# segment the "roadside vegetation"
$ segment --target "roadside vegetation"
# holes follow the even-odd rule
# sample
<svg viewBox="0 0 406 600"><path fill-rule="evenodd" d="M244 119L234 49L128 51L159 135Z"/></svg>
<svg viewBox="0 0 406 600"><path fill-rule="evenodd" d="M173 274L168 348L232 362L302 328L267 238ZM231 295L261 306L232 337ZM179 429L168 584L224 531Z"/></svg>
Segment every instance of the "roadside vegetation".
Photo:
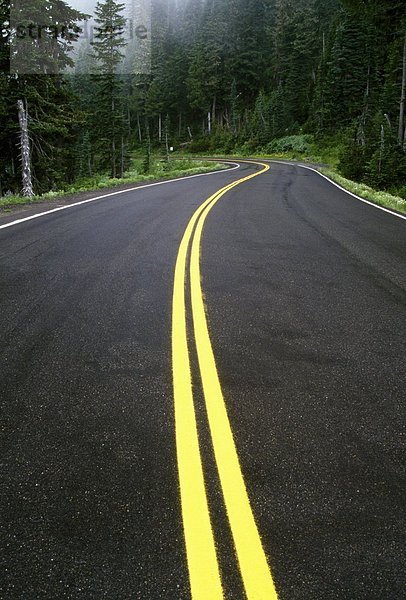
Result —
<svg viewBox="0 0 406 600"><path fill-rule="evenodd" d="M406 214L406 201L405 199L387 192L376 190L362 183L358 183L347 179L338 174L337 172L330 169L322 169L319 170L328 177L340 185L345 189L367 200L392 210Z"/></svg>
<svg viewBox="0 0 406 600"><path fill-rule="evenodd" d="M10 203L9 195L42 196L73 192L166 175L163 165L150 167L151 155L169 156L171 147L184 155L261 156L302 160L325 165L345 186L357 189L374 201L394 203L403 211L403 204L390 198L406 199L406 17L404 0L215 0L153 0L152 5L152 38L151 73L124 75L120 66L127 50L124 36L125 15L122 3L117 0L95 0L98 27L93 41L67 75L25 74L10 72L10 42L14 39L10 21L10 1L0 3L3 26L0 50L0 199ZM46 11L51 23L79 22L83 16L61 0L28 0L24 5ZM57 63L69 66L71 38L58 46ZM35 57L36 41L25 47L28 60ZM134 152L143 165L133 166Z"/></svg>
<svg viewBox="0 0 406 600"><path fill-rule="evenodd" d="M131 168L125 172L122 178L112 178L107 174L88 177L78 178L74 184L70 185L59 191L51 191L41 195L36 195L30 198L19 195L8 195L0 198L0 210L14 205L48 201L57 199L83 192L106 189L127 184L169 179L180 177L206 173L226 168L224 164L218 163L212 161L196 160L189 158L175 158L168 161L151 156L148 173L145 173L145 158L135 158L131 163Z"/></svg>

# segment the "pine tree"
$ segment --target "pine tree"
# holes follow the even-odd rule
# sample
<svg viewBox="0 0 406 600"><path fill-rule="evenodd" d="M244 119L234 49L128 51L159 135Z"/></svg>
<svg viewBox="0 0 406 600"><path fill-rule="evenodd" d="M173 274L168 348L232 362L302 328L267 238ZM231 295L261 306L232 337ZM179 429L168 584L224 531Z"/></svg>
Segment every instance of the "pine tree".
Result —
<svg viewBox="0 0 406 600"><path fill-rule="evenodd" d="M68 66L73 67L73 60L69 53L80 32L76 23L86 17L83 13L70 7L64 0L24 0L24 2L16 1L11 4L10 19L12 30L11 42L13 51L10 56L12 71L22 74L61 74ZM19 36L15 32L17 27L19 31Z"/></svg>
<svg viewBox="0 0 406 600"><path fill-rule="evenodd" d="M99 31L90 50L82 47L76 62L74 76L10 74L8 60L8 3L0 0L3 25L0 53L0 193L20 190L21 172L19 161L17 100L21 99L28 108L34 189L38 192L65 186L76 177L108 171L113 176L121 175L127 165L129 150L134 146L147 147L149 169L151 149L166 147L167 115L171 125L171 144L193 140L195 147L231 150L247 141L253 151L276 138L304 131L315 134L318 140L338 140L342 148L342 169L354 177L382 186L392 185L401 190L403 178L396 165L403 165L405 120L404 115L404 56L406 23L403 0L177 0L176 6L165 0L155 0L153 4L153 48L150 75L120 76L125 52L123 4L116 0L99 0L96 15ZM47 7L51 26L57 15L72 23L77 15L61 0L27 0L21 7ZM71 61L62 41L57 47L56 65L62 70ZM27 54L26 64L38 67L41 56L34 51ZM98 75L85 75L97 65ZM45 69L51 69L51 62L44 61Z"/></svg>
<svg viewBox="0 0 406 600"><path fill-rule="evenodd" d="M94 57L100 74L93 77L97 92L97 106L95 106L93 127L97 135L99 159L99 167L104 168L109 167L113 178L123 174L123 169L121 157L122 139L125 133L123 98L123 81L117 73L118 68L124 57L123 49L126 44L124 37L125 17L121 14L126 5L118 3L113 0L107 0L98 3L95 10L96 34L92 44Z"/></svg>
<svg viewBox="0 0 406 600"><path fill-rule="evenodd" d="M256 140L259 145L264 145L270 138L270 104L268 99L263 90L261 90L256 100L251 121L252 133L252 137Z"/></svg>
<svg viewBox="0 0 406 600"><path fill-rule="evenodd" d="M14 73L15 63L10 64L9 59L10 21L10 4L3 1L0 5L2 21L2 38L4 42L0 46L0 122L0 194L9 191L19 193L21 186L21 176L19 160L19 130L17 101L21 99L28 110L28 125L31 143L31 167L35 192L40 193L56 187L61 187L71 180L74 174L73 169L72 142L74 137L75 117L70 86L61 75L45 75L40 73L46 65L63 67L70 63L68 52L70 45L68 41L62 42L53 48L53 62L38 62L44 58L40 52L32 48L32 42L28 41L26 47L26 56L21 58L21 47L14 48L13 56L20 52L21 61L17 64L23 71L18 74ZM82 17L80 12L72 10L64 3L60 1L43 0L41 6L41 14L45 11L51 24L63 18L65 23L74 24L75 20ZM33 0L21 5L21 20L29 9L33 9ZM24 66L30 71L35 67L39 74L24 74Z"/></svg>

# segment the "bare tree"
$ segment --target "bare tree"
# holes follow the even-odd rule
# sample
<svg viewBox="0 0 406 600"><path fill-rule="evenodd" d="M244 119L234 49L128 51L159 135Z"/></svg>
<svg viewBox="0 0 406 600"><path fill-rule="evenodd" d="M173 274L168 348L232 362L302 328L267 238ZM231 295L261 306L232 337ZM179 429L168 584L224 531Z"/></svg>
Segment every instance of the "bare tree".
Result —
<svg viewBox="0 0 406 600"><path fill-rule="evenodd" d="M28 116L27 111L22 100L18 100L17 103L20 128L20 155L22 170L22 193L24 197L28 197L30 198L34 196L31 173L31 163L30 146L28 130Z"/></svg>

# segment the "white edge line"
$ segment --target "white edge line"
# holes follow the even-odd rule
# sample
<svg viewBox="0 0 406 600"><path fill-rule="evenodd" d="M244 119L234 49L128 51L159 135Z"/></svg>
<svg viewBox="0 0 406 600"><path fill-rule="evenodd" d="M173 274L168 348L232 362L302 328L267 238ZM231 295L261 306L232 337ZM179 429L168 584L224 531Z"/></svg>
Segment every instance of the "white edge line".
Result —
<svg viewBox="0 0 406 600"><path fill-rule="evenodd" d="M365 199L347 190L343 187L318 170L308 166L297 163L280 161L271 159L263 159L264 161L268 160L269 162L278 164L294 166L306 169L312 171L316 173L328 181L333 185L347 194L355 198L360 201L369 205L373 207L381 210L401 219L406 220L406 215L403 215L381 206Z"/></svg>
<svg viewBox="0 0 406 600"><path fill-rule="evenodd" d="M218 174L232 171L240 168L240 164L230 161L221 161L225 164L236 165L229 169L223 169L211 172L186 176L168 180L147 184L113 192L92 198L70 204L39 213L4 224L0 225L0 229L4 229L18 224L38 218L60 211L92 202L116 195L139 190L155 186L171 183L193 178Z"/></svg>

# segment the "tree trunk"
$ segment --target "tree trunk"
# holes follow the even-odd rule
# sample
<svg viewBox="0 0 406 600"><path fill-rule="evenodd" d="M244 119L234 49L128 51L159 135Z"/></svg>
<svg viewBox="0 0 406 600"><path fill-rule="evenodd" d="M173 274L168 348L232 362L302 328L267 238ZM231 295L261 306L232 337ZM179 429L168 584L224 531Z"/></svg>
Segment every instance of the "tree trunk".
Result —
<svg viewBox="0 0 406 600"><path fill-rule="evenodd" d="M22 193L24 197L33 197L34 195L32 183L31 168L31 161L28 128L28 115L22 100L18 100L17 103L20 128L20 149L21 155L22 177Z"/></svg>
<svg viewBox="0 0 406 600"><path fill-rule="evenodd" d="M169 164L170 157L169 159L169 150L168 133L168 129L169 128L165 127L165 137L166 155L166 160Z"/></svg>
<svg viewBox="0 0 406 600"><path fill-rule="evenodd" d="M112 144L112 177L115 178L116 178L116 148L115 139L113 135Z"/></svg>
<svg viewBox="0 0 406 600"><path fill-rule="evenodd" d="M385 148L385 133L384 126L382 123L381 128L381 135L380 152L378 164L378 173L381 174L382 168L383 157L383 153Z"/></svg>
<svg viewBox="0 0 406 600"><path fill-rule="evenodd" d="M139 113L137 113L137 122L138 130L139 140L141 144L142 142L142 135L140 121Z"/></svg>
<svg viewBox="0 0 406 600"><path fill-rule="evenodd" d="M116 179L116 153L115 132L115 106L114 97L113 97L111 102L112 116L113 131L112 132L112 158L111 156L112 162L111 160L112 168L112 177Z"/></svg>
<svg viewBox="0 0 406 600"><path fill-rule="evenodd" d="M162 140L162 117L161 113L159 113L158 128L158 134L159 142L163 141Z"/></svg>
<svg viewBox="0 0 406 600"><path fill-rule="evenodd" d="M406 77L406 33L405 35L403 57L402 85L401 91L400 110L399 117L399 121L398 142L402 147L405 141L405 115Z"/></svg>
<svg viewBox="0 0 406 600"><path fill-rule="evenodd" d="M124 138L125 137L121 136L121 178L123 178L124 170Z"/></svg>

